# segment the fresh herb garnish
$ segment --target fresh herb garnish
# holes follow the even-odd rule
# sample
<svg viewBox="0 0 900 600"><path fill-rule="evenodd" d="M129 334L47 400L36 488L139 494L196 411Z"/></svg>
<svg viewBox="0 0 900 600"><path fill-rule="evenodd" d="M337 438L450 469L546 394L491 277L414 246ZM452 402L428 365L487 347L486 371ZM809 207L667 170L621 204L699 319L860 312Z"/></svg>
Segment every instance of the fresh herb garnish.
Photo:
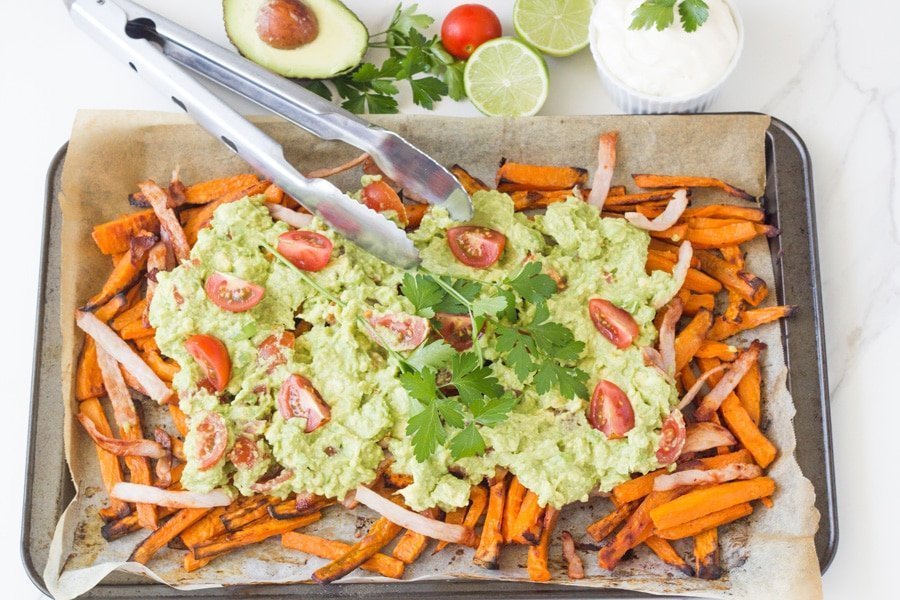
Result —
<svg viewBox="0 0 900 600"><path fill-rule="evenodd" d="M414 103L431 110L435 102L447 95L457 101L465 98L463 79L464 62L457 60L445 50L437 35L427 38L421 31L431 26L434 19L426 14L417 12L417 3L404 9L401 3L397 7L386 31L370 36L369 47L388 49L389 56L379 67L370 62L363 63L349 73L331 79L344 108L355 113L398 113L398 104L395 97L399 92L398 83L404 81L409 85ZM323 81L314 81L307 85L309 90L329 100L333 97L332 91Z"/></svg>
<svg viewBox="0 0 900 600"><path fill-rule="evenodd" d="M662 31L674 23L674 11L676 4L682 26L686 32L694 32L707 21L709 13L709 6L702 0L653 0L646 0L632 13L633 19L630 25L630 29L635 30L648 29L654 26L658 31Z"/></svg>

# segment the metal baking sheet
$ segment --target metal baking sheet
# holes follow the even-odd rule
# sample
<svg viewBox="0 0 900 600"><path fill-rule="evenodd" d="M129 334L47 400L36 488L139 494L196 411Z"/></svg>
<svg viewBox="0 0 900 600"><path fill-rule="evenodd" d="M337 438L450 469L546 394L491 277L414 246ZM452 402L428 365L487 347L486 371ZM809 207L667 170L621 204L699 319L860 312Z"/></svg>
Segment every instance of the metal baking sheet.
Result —
<svg viewBox="0 0 900 600"><path fill-rule="evenodd" d="M770 241L776 279L778 303L798 305L803 309L782 324L785 355L789 368L788 385L797 408L794 424L798 441L795 458L816 489L816 505L822 516L815 541L822 573L827 569L837 549L838 531L823 321L810 156L801 138L786 124L773 118L766 138L767 182L764 204L770 221L784 232ZM42 575L56 522L75 493L64 458L62 430L63 408L61 401L59 330L60 211L57 199L66 151L65 144L52 160L47 173L41 269L38 293L31 408L21 543L23 563L34 584L46 593ZM309 585L271 585L241 586L184 592L130 574L114 573L83 597L89 598L264 597L382 597L428 599L454 596L537 597L595 598L615 595L639 597L645 595L613 590L574 588L563 585L478 581L461 581L313 586Z"/></svg>

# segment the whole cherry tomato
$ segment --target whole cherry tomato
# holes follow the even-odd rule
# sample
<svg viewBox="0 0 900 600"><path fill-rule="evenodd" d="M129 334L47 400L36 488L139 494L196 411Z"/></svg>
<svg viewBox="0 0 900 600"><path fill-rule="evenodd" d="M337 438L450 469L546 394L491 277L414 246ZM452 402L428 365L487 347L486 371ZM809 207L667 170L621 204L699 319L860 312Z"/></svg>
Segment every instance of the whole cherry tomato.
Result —
<svg viewBox="0 0 900 600"><path fill-rule="evenodd" d="M477 47L487 41L502 36L501 24L496 14L486 6L478 4L463 4L450 11L444 20L441 29L441 41L448 52L460 60L467 60Z"/></svg>

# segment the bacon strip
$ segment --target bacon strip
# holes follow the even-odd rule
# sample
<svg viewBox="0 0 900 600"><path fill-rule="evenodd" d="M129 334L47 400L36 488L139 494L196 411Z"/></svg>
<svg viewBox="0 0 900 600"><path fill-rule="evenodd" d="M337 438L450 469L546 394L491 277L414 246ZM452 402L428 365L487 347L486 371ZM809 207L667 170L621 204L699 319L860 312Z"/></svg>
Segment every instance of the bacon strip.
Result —
<svg viewBox="0 0 900 600"><path fill-rule="evenodd" d="M592 186L587 202L601 210L609 193L616 161L616 145L619 132L613 131L602 134L599 138L598 159L598 165L594 175Z"/></svg>
<svg viewBox="0 0 900 600"><path fill-rule="evenodd" d="M78 413L77 418L97 446L117 456L139 456L158 459L167 455L167 451L157 442L145 439L135 440L120 439L102 434L90 418L82 413Z"/></svg>
<svg viewBox="0 0 900 600"><path fill-rule="evenodd" d="M97 358L107 395L113 407L114 418L119 427L127 429L138 425L138 418L133 400L119 366L115 359L101 346L97 346Z"/></svg>
<svg viewBox="0 0 900 600"><path fill-rule="evenodd" d="M361 164L371 157L368 153L362 153L361 155L347 162L335 167L318 169L311 171L306 174L306 178L326 178L341 173Z"/></svg>
<svg viewBox="0 0 900 600"><path fill-rule="evenodd" d="M671 199L663 212L651 221L644 214L637 212L626 212L623 216L634 226L644 230L658 232L667 230L676 224L688 205L687 189L679 189L673 194Z"/></svg>
<svg viewBox="0 0 900 600"><path fill-rule="evenodd" d="M474 545L476 541L474 530L470 528L432 519L404 508L366 487L361 485L356 488L356 500L378 513L395 524L430 538L466 545Z"/></svg>
<svg viewBox="0 0 900 600"><path fill-rule="evenodd" d="M153 486L124 482L115 484L111 492L111 497L127 502L140 503L177 508L210 508L231 505L232 497L223 489L215 489L207 493L165 490Z"/></svg>
<svg viewBox="0 0 900 600"><path fill-rule="evenodd" d="M657 299L653 304L654 308L658 309L667 304L681 289L684 285L686 278L691 267L691 263L693 256L693 249L689 241L684 241L679 248L678 257L677 261L672 270L672 276L675 284L674 289L671 295Z"/></svg>
<svg viewBox="0 0 900 600"><path fill-rule="evenodd" d="M706 371L702 374L700 376L682 398L677 408L682 410L689 405L698 394L707 380L712 376L728 368L728 364L722 364Z"/></svg>
<svg viewBox="0 0 900 600"><path fill-rule="evenodd" d="M150 203L160 223L161 230L165 231L171 244L175 256L178 261L190 260L190 246L185 233L177 217L169 204L169 194L151 179L138 184L142 194Z"/></svg>
<svg viewBox="0 0 900 600"><path fill-rule="evenodd" d="M661 359L661 366L664 372L671 377L675 375L676 357L675 342L676 336L675 330L679 319L681 318L683 310L683 303L680 298L675 297L670 304L663 318L659 331L659 351Z"/></svg>
<svg viewBox="0 0 900 600"><path fill-rule="evenodd" d="M82 311L76 311L76 323L84 332L96 341L98 352L98 361L101 348L119 363L126 370L135 377L150 397L161 404L166 402L172 397L172 392L168 387L127 343L108 326L91 313Z"/></svg>
<svg viewBox="0 0 900 600"><path fill-rule="evenodd" d="M742 352L732 364L728 370L715 386L704 398L695 411L695 418L699 421L708 421L721 405L759 358L759 354L767 346L758 340L754 340L748 349Z"/></svg>
<svg viewBox="0 0 900 600"><path fill-rule="evenodd" d="M309 226L313 218L312 215L296 211L278 204L268 203L266 205L273 219L281 221L286 223L294 228L301 229Z"/></svg>
<svg viewBox="0 0 900 600"><path fill-rule="evenodd" d="M562 552L563 556L567 562L567 573L570 579L583 579L585 575L582 559L577 555L574 539L569 531L563 531L561 535L562 547Z"/></svg>
<svg viewBox="0 0 900 600"><path fill-rule="evenodd" d="M723 483L728 481L753 479L762 475L762 470L757 464L735 463L721 468L708 470L689 470L668 474L659 475L654 481L652 489L656 492L668 491L684 486L691 486Z"/></svg>

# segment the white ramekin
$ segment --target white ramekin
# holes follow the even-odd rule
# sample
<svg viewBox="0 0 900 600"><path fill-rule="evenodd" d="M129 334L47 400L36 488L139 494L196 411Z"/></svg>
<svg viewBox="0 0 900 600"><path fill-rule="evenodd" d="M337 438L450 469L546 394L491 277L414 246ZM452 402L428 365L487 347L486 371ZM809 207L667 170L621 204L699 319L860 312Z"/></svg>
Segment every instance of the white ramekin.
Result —
<svg viewBox="0 0 900 600"><path fill-rule="evenodd" d="M723 0L731 12L737 29L738 39L734 55L730 63L720 79L708 90L689 97L671 98L650 95L630 88L610 71L604 62L597 47L593 33L595 26L594 20L598 18L600 11L595 7L592 15L590 27L590 48L601 80L607 92L619 108L627 114L696 113L706 111L718 96L721 87L735 69L742 53L744 42L744 30L741 16L732 0ZM598 0L597 5L604 0Z"/></svg>

